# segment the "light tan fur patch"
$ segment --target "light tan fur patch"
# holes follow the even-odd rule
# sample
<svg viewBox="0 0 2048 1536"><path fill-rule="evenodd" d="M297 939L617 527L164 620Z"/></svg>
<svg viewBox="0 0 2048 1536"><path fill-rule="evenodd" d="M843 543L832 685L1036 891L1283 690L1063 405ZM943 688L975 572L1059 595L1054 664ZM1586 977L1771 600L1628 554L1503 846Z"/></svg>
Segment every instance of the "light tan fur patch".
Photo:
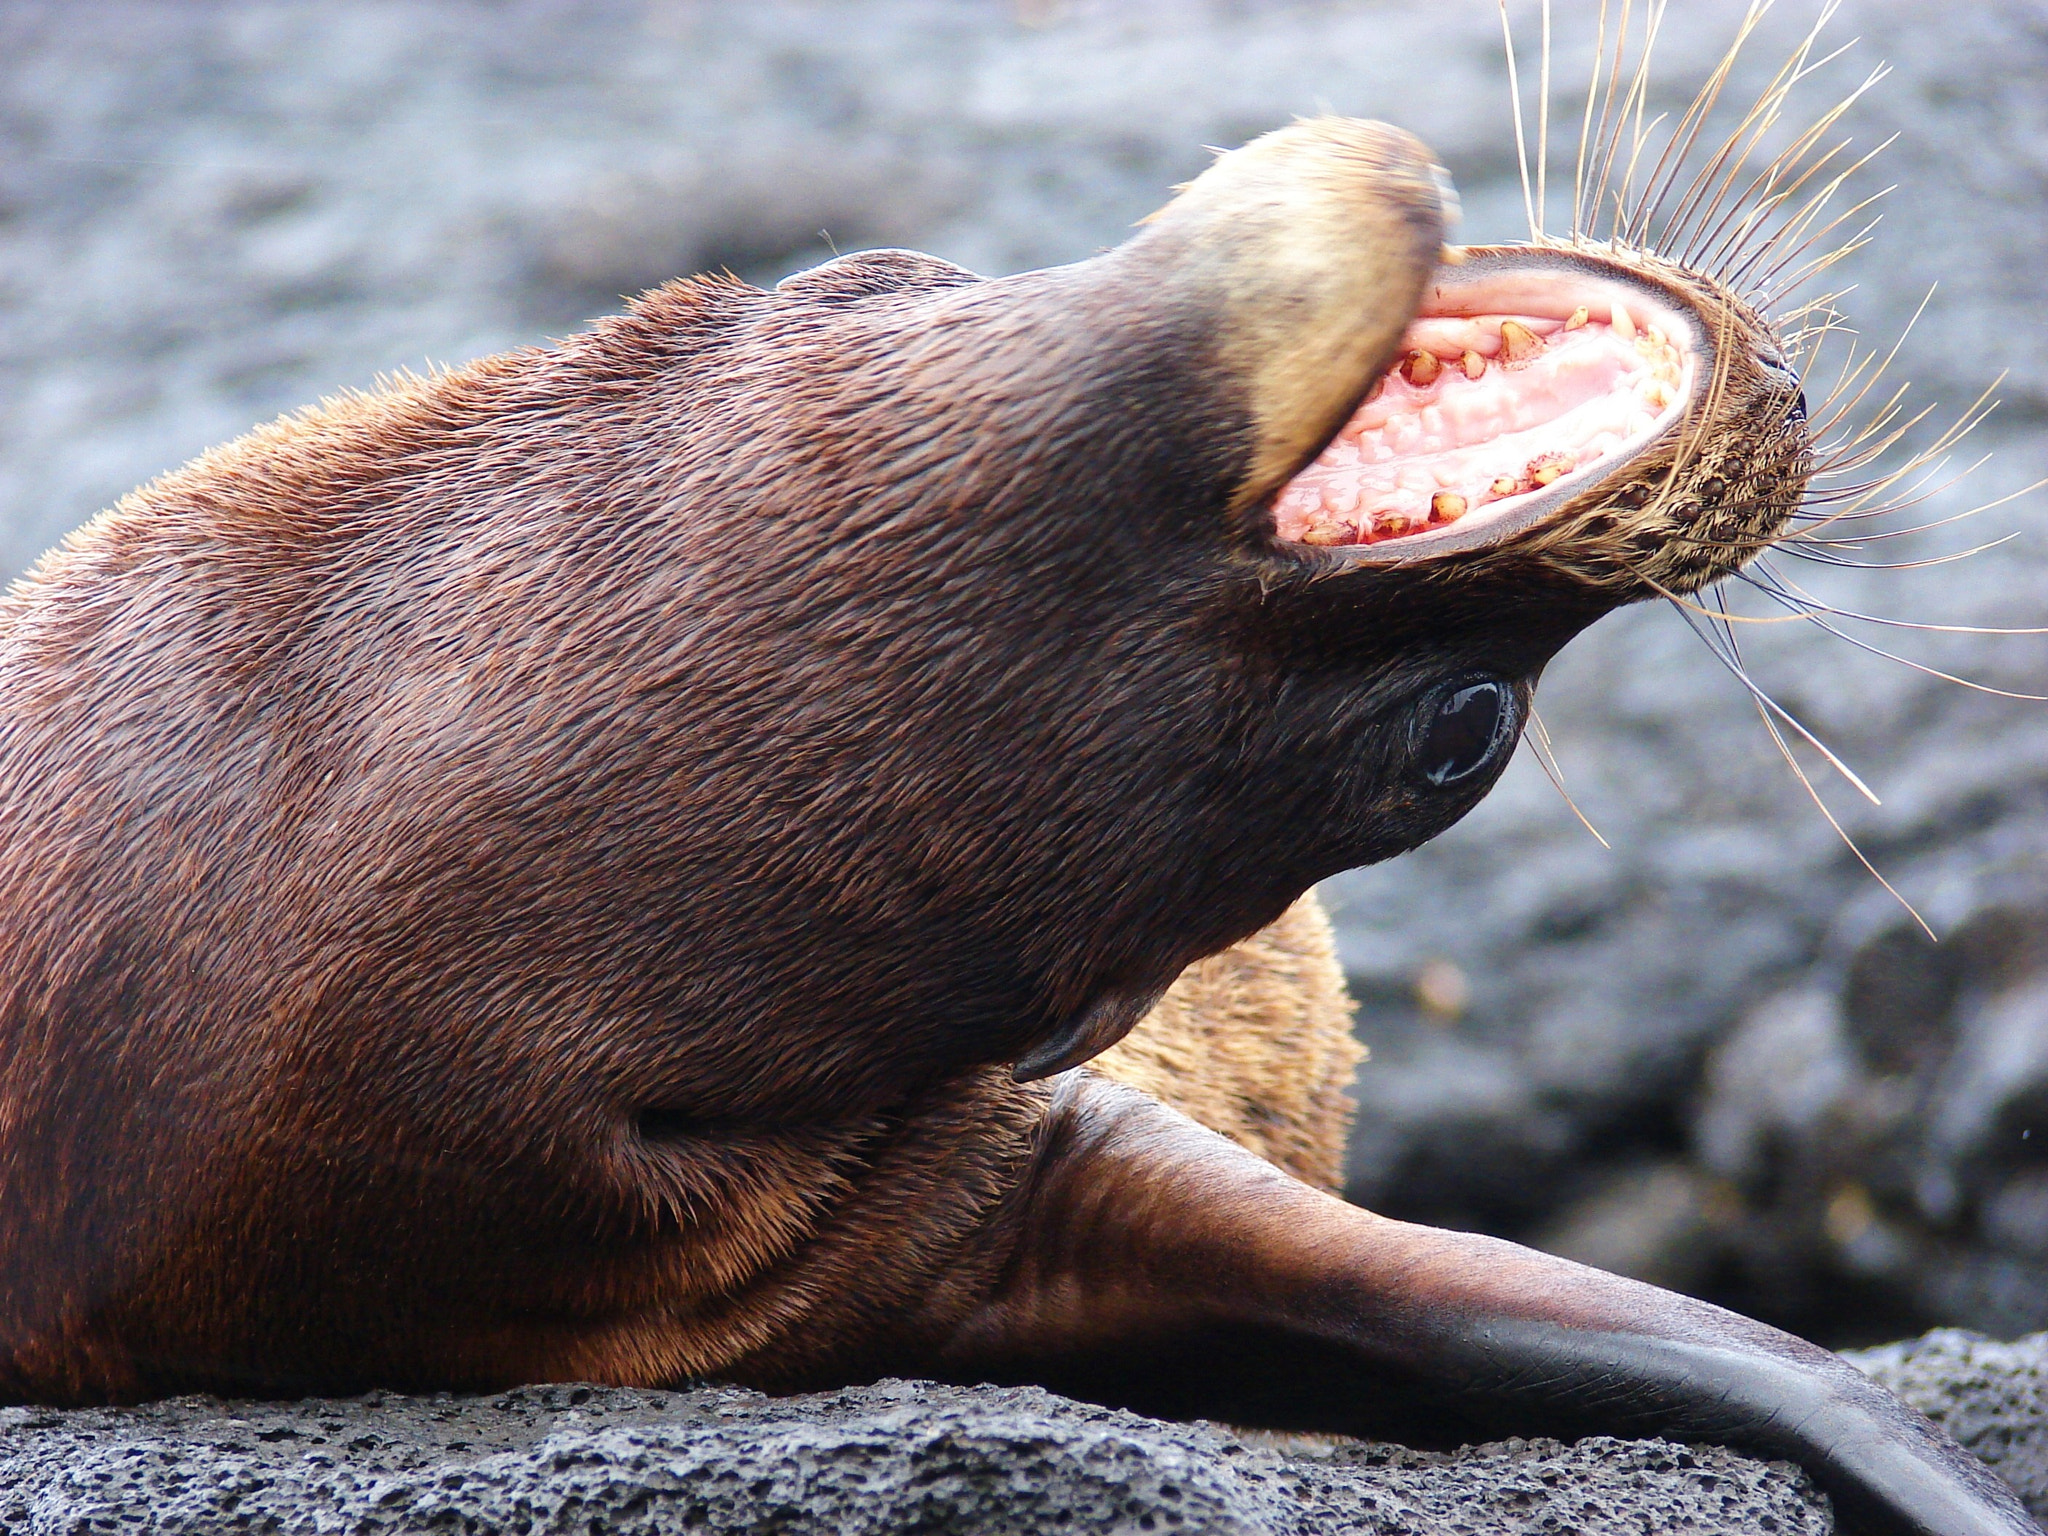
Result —
<svg viewBox="0 0 2048 1536"><path fill-rule="evenodd" d="M1239 944L1190 966L1133 1032L1090 1064L1103 1074L1153 1096L1319 1189L1341 1189L1346 1141L1355 1106L1347 1090L1367 1052L1352 1033L1353 1005L1337 957L1329 919L1312 891L1272 924Z"/></svg>

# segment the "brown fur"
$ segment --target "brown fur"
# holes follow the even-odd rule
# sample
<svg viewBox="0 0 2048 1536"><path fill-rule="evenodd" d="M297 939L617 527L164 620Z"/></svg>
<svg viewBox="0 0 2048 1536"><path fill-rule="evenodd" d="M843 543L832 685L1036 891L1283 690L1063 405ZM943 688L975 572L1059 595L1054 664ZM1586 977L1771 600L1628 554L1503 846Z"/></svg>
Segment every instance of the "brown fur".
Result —
<svg viewBox="0 0 2048 1536"><path fill-rule="evenodd" d="M1304 754L1240 647L1266 600L1228 565L1228 510L1289 441L1340 422L1396 339L1437 244L1434 184L1399 136L1338 125L1235 162L1246 189L1307 170L1309 209L1165 219L1095 266L986 283L922 256L853 257L765 293L714 279L672 285L557 349L513 354L301 413L147 486L49 556L0 611L0 910L0 1376L17 1395L81 1399L244 1383L484 1385L567 1375L640 1382L749 1366L761 1379L831 1376L946 1270L1030 1157L1045 1096L995 1066L1075 1027L1097 1048L1125 1034L1183 967L1276 919L1313 877L1422 837L1475 799L1362 789L1333 821L1315 760L1354 755L1343 696L1293 695L1287 708L1339 734ZM1267 251L1315 252L1289 276L1311 303L1277 308ZM1222 730L1261 802L1204 768ZM1128 401L1171 393L1174 406L1134 442ZM1221 860L1176 833L1243 821ZM1320 826L1280 868L1265 851ZM1218 362L1258 355L1249 383Z"/></svg>

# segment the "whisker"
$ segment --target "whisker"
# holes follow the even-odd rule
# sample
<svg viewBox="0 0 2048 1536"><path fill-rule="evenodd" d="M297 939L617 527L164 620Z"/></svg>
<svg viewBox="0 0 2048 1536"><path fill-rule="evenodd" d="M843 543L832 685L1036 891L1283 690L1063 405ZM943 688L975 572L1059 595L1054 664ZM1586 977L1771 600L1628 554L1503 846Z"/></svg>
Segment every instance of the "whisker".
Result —
<svg viewBox="0 0 2048 1536"><path fill-rule="evenodd" d="M1914 532L1919 532L1961 521L2048 487L2047 478L2016 489L2006 495L1973 507L1962 513L1908 530L1888 531L1858 535L1852 540L1834 541L1822 539L1808 540L1812 545L1825 547L1834 546L1857 548ZM1903 562L1899 568L1916 568L1923 563L1947 563L1950 559L1964 558L2011 541L2019 536L2019 530L1998 539L1932 562ZM1871 512L1852 514L1856 516L1876 516L1895 509L1887 507Z"/></svg>
<svg viewBox="0 0 2048 1536"><path fill-rule="evenodd" d="M1856 380L1854 373L1837 385L1824 402L1819 413L1825 420L1812 429L1816 436L1826 433L1849 412L1858 409L1870 390L1889 368L1927 308L1935 290L1931 286L1890 348L1851 398L1844 402L1838 400L1841 391ZM1857 372L1870 368L1867 357ZM1866 435L1860 433L1855 441ZM1904 394L1903 385L1898 394Z"/></svg>
<svg viewBox="0 0 2048 1536"><path fill-rule="evenodd" d="M1895 189L1894 183L1859 201L1816 229L1808 228L1848 180L1863 170L1898 139L1895 133L1829 178L1778 228L1746 250L1745 242L1753 239L1767 217L1792 198L1814 176L1853 141L1844 140L1815 161L1807 172L1759 205L1752 217L1699 264L1725 273L1730 286L1747 287L1751 270L1765 257L1776 255L1788 241L1800 242L1769 268L1755 286L1766 286L1783 268ZM1839 247L1826 264L1830 265L1855 248L1879 220L1875 219ZM1797 291L1798 281L1782 284L1781 292Z"/></svg>
<svg viewBox="0 0 2048 1536"><path fill-rule="evenodd" d="M1815 537L1831 524L1867 521L1893 515L1925 502L1955 486L1990 460L1988 453L1963 470L1937 484L1935 480L1947 463L1947 456L1925 461L1918 454L1877 479L1829 486L1808 495L1809 502L1838 508L1809 518L1811 526L1801 529L1799 535L1813 542L1826 542ZM1980 508L1975 508L1908 529L1854 533L1857 542L1876 542L1942 526L1974 515ZM1910 475L1921 477L1911 486L1873 507L1871 498L1891 491Z"/></svg>
<svg viewBox="0 0 2048 1536"><path fill-rule="evenodd" d="M1834 521L1849 522L1890 516L1930 500L1966 478L1990 460L1988 453L1966 469L1936 486L1917 486L1907 495L1878 507L1829 514L1792 536L1806 543L1825 546L1836 545L1862 547L1922 533L1961 522L2037 488L2039 484L1954 514L1904 528L1853 532L1850 538L1839 541L1817 537L1818 532ZM1931 474L1938 470L1939 465L1926 466Z"/></svg>
<svg viewBox="0 0 2048 1536"><path fill-rule="evenodd" d="M1831 766L1874 805L1882 803L1869 786L1808 728L1773 699L1749 677L1737 656L1723 653L1700 626L1699 617L1713 622L1716 616L1698 605L1692 604L1676 594L1658 589L1681 615L1687 624L1708 643L1709 648L1757 703L1788 726L1822 755Z"/></svg>
<svg viewBox="0 0 2048 1536"><path fill-rule="evenodd" d="M1931 485L1956 445L1985 420L1997 403L1989 397L1993 383L1932 443L1909 456L1902 464L1864 486L1827 486L1807 499L1841 505L1823 519L1816 519L1806 533L1813 534L1831 522L1860 521L1901 511L1949 488L1988 461L1988 454L1940 485ZM1901 433L1928 413L1924 409L1879 442L1848 452L1836 452L1814 472L1816 478L1832 479L1873 460L1897 440ZM2037 488L2031 485L1958 514L1954 521L2003 504ZM1872 502L1914 475L1922 476L1918 482L1874 507ZM1893 534L1858 534L1861 539L1876 540Z"/></svg>
<svg viewBox="0 0 2048 1536"><path fill-rule="evenodd" d="M1790 592L1782 590L1746 571L1735 573L1738 578L1823 631L1864 652L1906 667L1925 675L1985 694L2030 702L2048 702L2048 695L2037 695L2006 690L1973 681L1915 661L1868 642L1832 623L1822 614L1826 611L1819 606L1802 602Z"/></svg>
<svg viewBox="0 0 2048 1536"><path fill-rule="evenodd" d="M1616 238L1623 243L1641 248L1627 227L1629 220L1626 210L1637 167L1654 134L1664 121L1667 114L1659 114L1645 126L1641 121L1639 112L1637 124L1632 137L1630 156L1625 165L1622 184L1612 195L1614 205Z"/></svg>
<svg viewBox="0 0 2048 1536"><path fill-rule="evenodd" d="M1525 738L1531 748L1531 754L1573 814L1602 847L1611 851L1612 846L1591 822L1576 802L1565 783L1561 765L1556 758L1549 734L1533 704L1530 712L1535 734Z"/></svg>
<svg viewBox="0 0 2048 1536"><path fill-rule="evenodd" d="M1875 216L1854 234L1830 250L1808 261L1789 276L1784 275L1786 267L1830 234L1841 223L1865 207L1895 190L1895 184L1881 190L1818 231L1753 280L1745 280L1751 291L1766 297L1794 292L1868 243L1870 235L1882 221L1882 215ZM1761 250L1768 253L1775 247L1765 246Z"/></svg>
<svg viewBox="0 0 2048 1536"><path fill-rule="evenodd" d="M1821 564L1851 569L1872 570L1911 570L1956 563L2013 541L2019 537L2019 530L1998 539L1961 551L1914 561L1890 562L1860 561L1837 556L1820 555L1809 549L1797 549L1784 545L1787 554Z"/></svg>
<svg viewBox="0 0 2048 1536"><path fill-rule="evenodd" d="M1539 80L1538 146L1536 168L1536 236L1541 236L1547 228L1547 171L1549 156L1549 125L1552 49L1552 0L1541 0L1541 43Z"/></svg>
<svg viewBox="0 0 2048 1536"><path fill-rule="evenodd" d="M1593 51L1593 71L1588 84L1574 166L1572 216L1570 236L1575 244L1582 236L1585 205L1585 178L1589 140L1592 132L1594 104L1600 95L1601 76L1608 20L1609 0L1600 0Z"/></svg>
<svg viewBox="0 0 2048 1536"><path fill-rule="evenodd" d="M1645 128L1650 69L1668 0L1654 0L1647 19L1644 43L1621 117L1616 123L1616 147L1629 117L1633 113L1632 145L1621 185L1613 193L1616 204L1616 220L1613 230L1615 238L1628 239L1626 226L1621 214L1629 203L1636 167L1648 141L1647 136L1664 120L1661 113Z"/></svg>
<svg viewBox="0 0 2048 1536"><path fill-rule="evenodd" d="M1628 84L1623 90L1610 125L1607 120L1607 104L1603 102L1603 131L1606 135L1600 178L1596 196L1602 212L1613 190L1613 174L1622 138L1635 101L1646 87L1647 75L1665 0L1649 0L1641 49ZM1607 100L1612 101L1612 90L1625 55L1625 43L1632 6L1625 0ZM1618 238L1620 230L1615 216L1610 216L1607 227L1609 238Z"/></svg>
<svg viewBox="0 0 2048 1536"><path fill-rule="evenodd" d="M1731 206L1731 213L1742 209L1754 196L1761 199L1757 212L1763 215L1782 205L1854 141L1848 137L1823 154L1814 155L1813 148L1853 106L1857 100L1890 72L1882 65L1769 162ZM1705 205L1694 223L1695 232L1684 259L1691 263L1696 247L1713 237L1703 233L1728 194L1746 162L1746 155L1728 169L1713 199ZM1888 139L1825 184L1801 219L1810 218L1825 206L1846 179L1880 153L1892 140ZM1774 105L1770 121L1761 124L1752 139L1752 147L1776 120L1785 105L1782 95ZM1846 45L1812 67L1819 67L1846 52ZM1789 168L1797 173L1788 184L1780 185ZM1808 68L1787 84L1787 90L1810 72Z"/></svg>
<svg viewBox="0 0 2048 1536"><path fill-rule="evenodd" d="M1643 198L1631 218L1628 230L1629 238L1639 243L1650 227L1711 114L1745 44L1769 6L1771 0L1751 0L1732 42L1682 115L1650 175ZM1721 153L1725 154L1730 146L1724 143Z"/></svg>
<svg viewBox="0 0 2048 1536"><path fill-rule="evenodd" d="M1861 613L1824 602L1772 567L1767 560L1759 560L1750 568L1779 583L1792 593L1835 616L1892 628L1902 628L1925 632L2017 636L2048 634L2048 626L2026 627L1951 625L1894 619Z"/></svg>
<svg viewBox="0 0 2048 1536"><path fill-rule="evenodd" d="M1752 702L1756 707L1759 718L1780 754L1815 805L1856 860L1904 909L1931 939L1938 938L1921 915L1876 867L1842 826L1799 763L1783 735L1762 707L1763 698L1752 690ZM1739 648L1733 630L1729 629L1726 636L1732 657L1723 657L1724 664L1730 664L1741 677ZM1719 657L1720 651L1709 642L1709 647Z"/></svg>
<svg viewBox="0 0 2048 1536"><path fill-rule="evenodd" d="M1730 206L1728 214L1709 227L1710 212L1699 220L1704 233L1698 243L1709 246L1744 208L1752 209L1736 227L1747 231L1740 238L1746 240L1769 214L1782 207L1854 142L1846 137L1822 154L1814 155L1811 149L1884 73L1881 69L1823 116L1762 169ZM1856 164L1865 164L1892 141L1888 140ZM1841 182L1837 179L1822 198L1823 204ZM1789 170L1796 172L1789 181L1782 180Z"/></svg>
<svg viewBox="0 0 2048 1536"><path fill-rule="evenodd" d="M1822 8L1813 26L1722 141L1721 146L1695 174L1672 217L1665 223L1661 243L1676 250L1687 224L1702 207L1710 218L1762 139L1780 117L1791 90L1810 72L1807 62L1819 35L1838 7L1834 0ZM1753 4L1739 29L1735 45L1725 58L1725 65L1732 66L1735 53L1746 41L1763 12Z"/></svg>
<svg viewBox="0 0 2048 1536"><path fill-rule="evenodd" d="M1541 236L1531 185L1530 169L1525 139L1523 110L1520 94L1516 53L1507 8L1506 0L1499 0L1499 11L1502 27L1521 183L1530 240L1535 241Z"/></svg>

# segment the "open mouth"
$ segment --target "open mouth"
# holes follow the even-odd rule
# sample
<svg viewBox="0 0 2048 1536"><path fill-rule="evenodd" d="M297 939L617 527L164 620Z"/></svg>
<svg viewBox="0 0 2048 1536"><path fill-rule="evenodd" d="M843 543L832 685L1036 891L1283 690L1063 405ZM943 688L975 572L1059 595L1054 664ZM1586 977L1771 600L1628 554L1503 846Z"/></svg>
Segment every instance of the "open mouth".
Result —
<svg viewBox="0 0 2048 1536"><path fill-rule="evenodd" d="M1484 545L1542 518L1631 458L1680 420L1707 350L1693 315L1654 288L1595 258L1504 250L1480 254L1441 271L1402 341L1402 354L1318 458L1279 490L1273 505L1275 531L1282 540L1322 547L1371 547L1375 558L1406 558Z"/></svg>

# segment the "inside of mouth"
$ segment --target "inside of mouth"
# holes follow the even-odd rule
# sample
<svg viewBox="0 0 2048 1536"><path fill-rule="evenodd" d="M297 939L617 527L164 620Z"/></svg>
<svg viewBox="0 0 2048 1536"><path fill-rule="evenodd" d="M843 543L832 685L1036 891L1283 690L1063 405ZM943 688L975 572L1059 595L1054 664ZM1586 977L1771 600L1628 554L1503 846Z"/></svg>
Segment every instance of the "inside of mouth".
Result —
<svg viewBox="0 0 2048 1536"><path fill-rule="evenodd" d="M1273 509L1278 537L1315 546L1373 545L1395 540L1443 541L1450 531L1504 520L1541 498L1597 479L1654 437L1681 412L1693 374L1689 329L1673 312L1617 285L1570 288L1526 279L1462 294L1435 291L1403 339L1401 355L1319 457L1278 492Z"/></svg>

